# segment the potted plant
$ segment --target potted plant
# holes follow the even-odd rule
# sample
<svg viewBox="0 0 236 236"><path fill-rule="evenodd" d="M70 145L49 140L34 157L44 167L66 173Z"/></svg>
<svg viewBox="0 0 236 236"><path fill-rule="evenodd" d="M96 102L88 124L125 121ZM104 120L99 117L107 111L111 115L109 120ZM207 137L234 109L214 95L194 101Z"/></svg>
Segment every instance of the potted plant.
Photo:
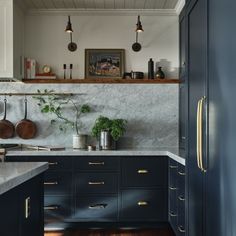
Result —
<svg viewBox="0 0 236 236"><path fill-rule="evenodd" d="M34 97L38 101L38 105L40 108L41 112L45 114L49 114L55 116L55 118L51 119L51 124L54 125L58 123L60 131L66 132L68 128L74 129L75 133L73 136L73 148L78 149L86 149L86 141L87 135L81 133L83 125L80 119L82 115L90 112L91 110L90 106L86 104L80 105L76 104L70 96L60 95L55 95L54 90L45 90L42 92L38 90L39 95ZM70 105L72 105L72 109L74 113L74 120L72 120L65 115L66 111L64 110ZM46 96L43 94L49 94Z"/></svg>
<svg viewBox="0 0 236 236"><path fill-rule="evenodd" d="M114 144L119 138L123 136L126 130L126 127L127 121L123 119L110 119L107 117L101 116L96 119L96 120L94 125L92 129L92 135L98 139L99 141L99 145L103 150L107 150L114 149Z"/></svg>

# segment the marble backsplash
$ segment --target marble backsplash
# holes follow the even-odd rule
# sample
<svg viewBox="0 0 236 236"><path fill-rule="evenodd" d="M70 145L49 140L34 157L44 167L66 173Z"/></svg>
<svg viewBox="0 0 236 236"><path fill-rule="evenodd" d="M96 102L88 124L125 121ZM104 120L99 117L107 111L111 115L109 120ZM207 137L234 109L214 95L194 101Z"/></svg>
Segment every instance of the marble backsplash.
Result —
<svg viewBox="0 0 236 236"><path fill-rule="evenodd" d="M52 89L56 92L69 92L78 94L73 99L80 104L89 104L92 108L92 112L81 118L84 125L83 133L91 135L91 129L95 120L100 114L112 118L122 118L128 120L127 131L124 137L119 140L118 148L150 148L173 147L178 146L178 84L172 84L101 84L38 84L40 85L17 83L8 83L2 82L0 85L0 93L8 93L18 92L25 93L36 92L37 90ZM23 140L17 137L6 140L0 140L0 143L20 143L36 145L50 145L71 147L73 130L70 130L64 133L57 128L50 125L50 119L48 115L41 113L36 101L28 96L28 118L32 120L37 124L38 130L37 137L31 140ZM7 119L15 124L24 117L24 97L16 96L7 97L8 105ZM4 95L0 99L0 116L3 117L3 105ZM73 119L74 115L71 111L66 114ZM95 144L96 140L91 138L89 143Z"/></svg>

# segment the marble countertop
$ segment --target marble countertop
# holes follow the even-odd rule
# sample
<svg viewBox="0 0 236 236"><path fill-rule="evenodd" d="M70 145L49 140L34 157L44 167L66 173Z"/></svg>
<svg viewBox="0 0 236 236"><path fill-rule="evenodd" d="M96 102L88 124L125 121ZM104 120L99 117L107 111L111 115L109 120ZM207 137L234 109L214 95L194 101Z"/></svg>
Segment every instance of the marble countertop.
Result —
<svg viewBox="0 0 236 236"><path fill-rule="evenodd" d="M185 165L185 159L183 153L180 152L178 148L163 148L153 149L149 148L145 149L132 149L116 150L98 151L94 151L78 150L70 148L66 148L65 150L59 151L46 151L38 150L40 151L34 150L20 150L14 149L16 150L7 151L6 156L60 156L58 155L65 156L169 156L169 157L183 165Z"/></svg>
<svg viewBox="0 0 236 236"><path fill-rule="evenodd" d="M23 183L41 173L48 169L48 164L44 162L33 162L35 163L29 162L11 162L7 163L0 163L0 195L6 192Z"/></svg>

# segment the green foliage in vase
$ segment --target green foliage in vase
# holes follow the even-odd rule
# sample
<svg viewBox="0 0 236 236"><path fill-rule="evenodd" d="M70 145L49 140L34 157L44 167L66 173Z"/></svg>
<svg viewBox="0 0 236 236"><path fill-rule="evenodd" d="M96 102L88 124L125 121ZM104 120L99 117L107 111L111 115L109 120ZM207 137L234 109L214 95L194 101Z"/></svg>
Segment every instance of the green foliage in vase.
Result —
<svg viewBox="0 0 236 236"><path fill-rule="evenodd" d="M101 116L97 118L94 125L92 129L92 135L97 138L98 138L102 130L103 131L109 131L113 139L116 141L121 137L123 136L126 130L126 127L127 121L123 119L110 119L107 117Z"/></svg>
<svg viewBox="0 0 236 236"><path fill-rule="evenodd" d="M62 131L66 132L68 128L75 129L77 135L78 134L79 134L83 126L81 121L80 120L81 115L87 113L91 112L91 109L89 105L85 104L79 106L71 97L73 96L62 95L64 94L58 95L56 95L54 90L49 90L45 89L43 92L39 90L37 90L38 95L33 97L33 98L37 100L37 103L40 109L40 110L43 114L47 114L56 117L50 120L52 125L58 123L59 123L59 129ZM69 105L72 105L72 109L75 114L74 120L71 120L68 116L68 111L66 111Z"/></svg>

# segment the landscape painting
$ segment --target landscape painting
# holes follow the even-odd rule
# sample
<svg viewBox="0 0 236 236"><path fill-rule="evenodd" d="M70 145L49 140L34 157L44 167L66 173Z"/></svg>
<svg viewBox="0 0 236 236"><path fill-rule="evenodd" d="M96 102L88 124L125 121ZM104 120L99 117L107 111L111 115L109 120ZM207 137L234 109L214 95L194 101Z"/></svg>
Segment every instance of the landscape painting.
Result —
<svg viewBox="0 0 236 236"><path fill-rule="evenodd" d="M124 50L122 49L86 49L85 52L85 77L88 78L122 78L124 73Z"/></svg>

